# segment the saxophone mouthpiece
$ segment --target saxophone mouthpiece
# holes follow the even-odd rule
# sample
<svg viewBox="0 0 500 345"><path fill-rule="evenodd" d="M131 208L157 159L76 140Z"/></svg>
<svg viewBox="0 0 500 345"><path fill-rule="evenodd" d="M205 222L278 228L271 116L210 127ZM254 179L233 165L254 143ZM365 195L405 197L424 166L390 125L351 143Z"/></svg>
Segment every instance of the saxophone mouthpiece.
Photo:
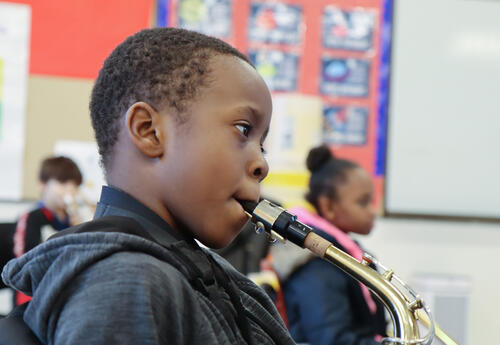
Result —
<svg viewBox="0 0 500 345"><path fill-rule="evenodd" d="M258 203L250 201L241 201L241 204L243 208L248 214L252 214L256 207L257 207Z"/></svg>
<svg viewBox="0 0 500 345"><path fill-rule="evenodd" d="M242 202L242 206L252 222L257 225L258 232L265 231L273 237L283 241L288 240L304 248L304 241L307 236L312 230L311 228L297 221L297 217L289 213L283 208L267 200L263 199L257 203L253 202Z"/></svg>

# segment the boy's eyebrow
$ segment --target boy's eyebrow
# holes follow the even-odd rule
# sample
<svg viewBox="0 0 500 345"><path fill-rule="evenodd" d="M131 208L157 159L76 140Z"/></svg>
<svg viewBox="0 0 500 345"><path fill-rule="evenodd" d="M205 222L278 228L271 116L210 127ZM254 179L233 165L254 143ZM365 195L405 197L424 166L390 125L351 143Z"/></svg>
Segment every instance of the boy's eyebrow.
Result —
<svg viewBox="0 0 500 345"><path fill-rule="evenodd" d="M256 109L251 106L246 106L246 111L247 111L251 114L252 120L256 122L262 119L263 115ZM268 134L269 130L269 125L265 130L261 138L261 144L263 144Z"/></svg>
<svg viewBox="0 0 500 345"><path fill-rule="evenodd" d="M249 115L253 118L252 119L254 122L259 120L262 116L258 110L253 107L249 105L245 105L247 106L240 106L235 109L235 111L242 114Z"/></svg>
<svg viewBox="0 0 500 345"><path fill-rule="evenodd" d="M258 110L253 107L249 105L245 105L247 106L236 107L235 111L242 114L250 115L250 118L251 116L253 122L260 122L264 115L259 112ZM269 129L266 129L266 136L267 134L267 133Z"/></svg>

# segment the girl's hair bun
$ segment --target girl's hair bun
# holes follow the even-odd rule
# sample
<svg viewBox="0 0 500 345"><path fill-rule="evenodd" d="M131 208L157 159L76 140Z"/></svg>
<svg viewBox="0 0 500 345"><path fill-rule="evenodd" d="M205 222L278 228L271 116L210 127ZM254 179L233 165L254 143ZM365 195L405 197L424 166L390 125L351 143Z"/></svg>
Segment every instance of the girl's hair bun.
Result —
<svg viewBox="0 0 500 345"><path fill-rule="evenodd" d="M308 155L306 162L307 168L312 172L319 170L323 166L331 159L336 159L328 146L323 144L323 145L311 149Z"/></svg>

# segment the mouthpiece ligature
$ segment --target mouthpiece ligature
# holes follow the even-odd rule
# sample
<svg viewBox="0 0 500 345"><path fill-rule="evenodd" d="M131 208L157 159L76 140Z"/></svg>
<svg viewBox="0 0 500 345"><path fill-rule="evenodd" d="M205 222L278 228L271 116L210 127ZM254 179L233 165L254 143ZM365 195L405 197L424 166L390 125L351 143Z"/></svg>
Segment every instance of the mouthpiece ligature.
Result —
<svg viewBox="0 0 500 345"><path fill-rule="evenodd" d="M297 217L291 214L281 207L266 200L263 200L258 203L247 202L243 203L243 207L256 227L256 231L259 233L266 231L274 239L276 239L282 242L290 241L303 248L306 236L313 230L311 228L297 221Z"/></svg>

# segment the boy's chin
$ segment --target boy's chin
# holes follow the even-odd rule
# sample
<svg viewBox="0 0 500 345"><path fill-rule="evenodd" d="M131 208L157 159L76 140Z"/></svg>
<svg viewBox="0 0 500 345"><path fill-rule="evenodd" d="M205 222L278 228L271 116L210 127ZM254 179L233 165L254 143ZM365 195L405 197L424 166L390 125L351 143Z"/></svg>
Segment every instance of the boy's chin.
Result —
<svg viewBox="0 0 500 345"><path fill-rule="evenodd" d="M206 238L198 238L198 242L199 240L203 245L212 249L219 249L223 248L227 246L235 239L239 232L235 232L237 233L229 233L222 236L209 236Z"/></svg>

